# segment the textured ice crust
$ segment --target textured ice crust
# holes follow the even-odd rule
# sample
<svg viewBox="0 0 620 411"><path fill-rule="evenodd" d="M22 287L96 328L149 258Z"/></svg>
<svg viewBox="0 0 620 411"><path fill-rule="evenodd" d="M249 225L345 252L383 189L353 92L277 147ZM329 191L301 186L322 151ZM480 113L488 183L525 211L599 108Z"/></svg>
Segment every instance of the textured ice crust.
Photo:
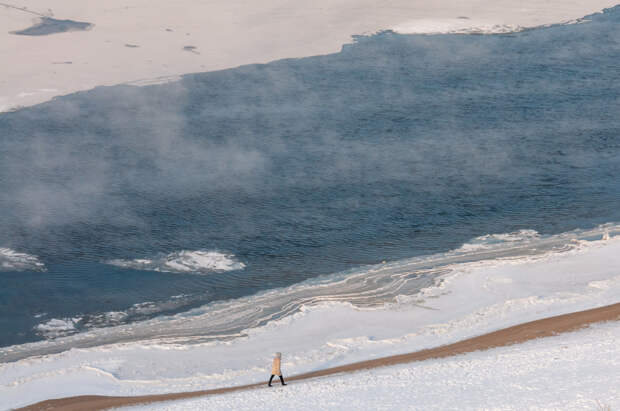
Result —
<svg viewBox="0 0 620 411"><path fill-rule="evenodd" d="M53 338L61 336L70 335L76 332L76 324L82 319L79 317L73 317L75 318L52 319L44 323L38 324L35 328L36 331L47 338Z"/></svg>
<svg viewBox="0 0 620 411"><path fill-rule="evenodd" d="M201 250L193 251L183 250L149 259L145 258L131 259L116 259L107 261L108 264L118 266L124 268L130 268L149 271L156 271L176 273L201 273L229 271L242 269L246 266L241 262L235 260L234 255L225 254L215 251L205 251Z"/></svg>
<svg viewBox="0 0 620 411"><path fill-rule="evenodd" d="M101 313L78 316L70 318L53 318L42 322L34 327L35 332L45 338L51 340L76 334L79 332L84 332L92 329L116 326L130 322L137 317L147 316L160 313L168 310L175 309L185 304L187 295L182 294L170 297L168 300L156 302L148 301L134 304L126 310L120 311L110 311ZM41 313L34 316L36 318L46 318L48 313Z"/></svg>
<svg viewBox="0 0 620 411"><path fill-rule="evenodd" d="M394 26L391 30L403 34L503 34L514 33L537 27L546 27L552 24L546 24L535 26L531 25L507 24L496 23L479 19L471 19L465 16L460 17L432 19L420 19L408 21ZM564 25L571 24L579 24L587 21L587 19L579 18L555 23Z"/></svg>
<svg viewBox="0 0 620 411"><path fill-rule="evenodd" d="M488 234L483 236L477 237L462 245L457 251L463 252L488 249L491 249L500 245L508 243L519 244L523 244L528 241L532 241L541 238L538 232L534 230L520 230L516 232L501 234Z"/></svg>
<svg viewBox="0 0 620 411"><path fill-rule="evenodd" d="M41 262L37 256L31 255L13 250L14 249L0 247L0 272L5 271L45 271L45 266L43 262Z"/></svg>

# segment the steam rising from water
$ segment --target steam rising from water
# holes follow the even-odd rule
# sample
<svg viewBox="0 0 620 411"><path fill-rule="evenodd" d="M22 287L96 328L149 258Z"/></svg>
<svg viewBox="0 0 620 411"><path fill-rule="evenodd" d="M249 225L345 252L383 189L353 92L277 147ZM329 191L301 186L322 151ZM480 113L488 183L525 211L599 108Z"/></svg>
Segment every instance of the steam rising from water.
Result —
<svg viewBox="0 0 620 411"><path fill-rule="evenodd" d="M161 85L101 87L0 116L0 245L38 258L47 274L24 272L22 283L9 275L0 276L0 318L8 327L0 336L0 346L36 340L35 326L50 319L85 318L74 325L79 332L90 324L127 326L150 317L137 312L124 316L105 313L127 313L136 304L148 301L164 306L173 295L186 294L185 305L169 304L170 310L151 313L170 315L220 301L243 301L245 305L227 313L242 320L229 322L223 314L210 324L163 328L160 335L238 335L243 329L298 309L301 305L335 297L362 305L383 304L399 292L412 294L435 274L416 266L390 276L364 274L327 294L287 293L291 285L322 275L415 256L438 256L486 233L514 233L480 238L460 250L493 254L495 243L519 244L522 237L534 241L546 235L620 220L620 120L620 72L614 69L620 59L619 8L592 17L587 24L551 27L507 35L475 36L406 36L387 33L360 38L339 53L185 76L180 81ZM271 297L275 304L257 308L250 296L276 288L287 290L283 297ZM227 257L209 255L207 250L227 250ZM139 328L135 336L151 337L150 330ZM225 271L227 275L178 275ZM43 319L32 316L42 312L49 314Z"/></svg>

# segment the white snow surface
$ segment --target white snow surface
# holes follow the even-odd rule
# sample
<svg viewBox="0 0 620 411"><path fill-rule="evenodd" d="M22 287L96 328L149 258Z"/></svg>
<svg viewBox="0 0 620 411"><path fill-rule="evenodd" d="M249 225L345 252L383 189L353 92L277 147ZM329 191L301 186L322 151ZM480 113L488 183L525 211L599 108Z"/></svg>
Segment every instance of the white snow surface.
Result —
<svg viewBox="0 0 620 411"><path fill-rule="evenodd" d="M553 237L554 242L564 238L567 243L542 254L514 256L448 266L434 284L413 295L402 295L393 303L371 308L356 308L349 304L329 302L303 307L299 312L246 331L245 336L225 341L189 344L171 340L151 340L78 349L0 364L0 410L26 405L46 399L85 394L116 395L132 395L199 390L260 381L268 375L272 352L283 351L283 372L290 375L373 358L430 348L535 319L607 305L620 301L620 231L618 226L608 226L586 233L591 239L578 240L564 234ZM192 322L191 315L173 320ZM129 325L120 332L132 333L133 326ZM165 326L168 320L162 319L160 326ZM513 239L520 234L514 233L508 236Z"/></svg>
<svg viewBox="0 0 620 411"><path fill-rule="evenodd" d="M246 265L236 260L234 255L226 254L215 251L201 250L192 251L188 250L183 250L165 255L150 259L145 258L133 259L115 259L107 261L107 264L113 265L125 268L131 268L141 270L177 273L201 273L229 271L243 269Z"/></svg>
<svg viewBox="0 0 620 411"><path fill-rule="evenodd" d="M44 323L39 324L34 328L37 332L47 338L52 338L71 334L76 332L75 324L81 320L80 316L74 318L52 319Z"/></svg>
<svg viewBox="0 0 620 411"><path fill-rule="evenodd" d="M248 1L244 0L212 0L208 1L180 0L173 2L161 0L114 0L98 1L68 0L8 0L0 4L0 62L7 62L0 65L0 112L40 103L68 93L121 83L149 84L174 80L181 74L226 69L246 64L263 63L284 58L295 58L339 52L343 44L350 43L353 35L368 34L390 29L403 33L502 33L551 24L573 22L585 16L618 4L618 0L380 0L316 0L312 2L277 0ZM42 16L93 23L91 30L67 32L42 36L23 36L10 33L31 27Z"/></svg>
<svg viewBox="0 0 620 411"><path fill-rule="evenodd" d="M41 262L37 256L32 255L14 250L9 248L0 247L0 272L5 271L5 272L10 271L45 271L45 265Z"/></svg>
<svg viewBox="0 0 620 411"><path fill-rule="evenodd" d="M532 341L516 345L451 357L332 376L291 383L284 387L267 388L181 401L149 404L142 406L121 408L126 411L151 410L163 411L232 409L239 410L275 409L280 410L535 410L600 410L620 408L620 334L620 322L596 324L586 330Z"/></svg>

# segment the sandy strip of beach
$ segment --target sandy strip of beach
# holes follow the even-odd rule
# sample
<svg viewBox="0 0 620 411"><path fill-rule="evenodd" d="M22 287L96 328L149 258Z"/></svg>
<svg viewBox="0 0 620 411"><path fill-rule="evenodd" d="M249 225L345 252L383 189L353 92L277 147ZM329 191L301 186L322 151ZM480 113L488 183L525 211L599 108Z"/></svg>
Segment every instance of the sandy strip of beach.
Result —
<svg viewBox="0 0 620 411"><path fill-rule="evenodd" d="M525 323L454 343L430 349L359 362L293 376L287 379L291 382L368 369L452 356L525 342L533 339L551 336L580 329L599 322L620 320L620 302L609 306L556 316ZM75 411L87 409L92 410L99 410L125 406L186 399L209 395L221 394L236 391L264 388L265 382L252 384L201 391L129 397L81 396L43 401L19 410L58 410Z"/></svg>
<svg viewBox="0 0 620 411"><path fill-rule="evenodd" d="M191 0L166 1L162 0L108 0L104 2L86 2L79 0L7 0L0 2L0 104L0 112L40 103L57 96L101 86L132 82L143 84L166 81L186 73L211 71L286 58L296 58L337 52L357 34L370 34L382 30L393 30L403 33L481 32L498 33L532 27L572 21L615 5L619 0L546 0L434 0L317 0L307 3L284 0L264 0L257 2L238 0L213 0L198 2ZM45 35L19 35L41 22L41 17L89 24L87 30L76 30Z"/></svg>

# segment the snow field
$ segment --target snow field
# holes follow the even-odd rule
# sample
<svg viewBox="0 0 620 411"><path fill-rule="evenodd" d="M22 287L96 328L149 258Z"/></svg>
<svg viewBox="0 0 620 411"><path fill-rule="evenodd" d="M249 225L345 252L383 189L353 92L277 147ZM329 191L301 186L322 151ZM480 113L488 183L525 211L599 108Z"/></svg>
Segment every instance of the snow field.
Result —
<svg viewBox="0 0 620 411"><path fill-rule="evenodd" d="M168 403L155 403L144 406L121 408L126 411L149 410L167 411L228 409L243 410L269 409L292 410L505 410L596 410L606 406L617 410L620 406L620 338L620 322L599 324L580 331L509 346L447 358L400 365L291 383L286 387L254 390Z"/></svg>

